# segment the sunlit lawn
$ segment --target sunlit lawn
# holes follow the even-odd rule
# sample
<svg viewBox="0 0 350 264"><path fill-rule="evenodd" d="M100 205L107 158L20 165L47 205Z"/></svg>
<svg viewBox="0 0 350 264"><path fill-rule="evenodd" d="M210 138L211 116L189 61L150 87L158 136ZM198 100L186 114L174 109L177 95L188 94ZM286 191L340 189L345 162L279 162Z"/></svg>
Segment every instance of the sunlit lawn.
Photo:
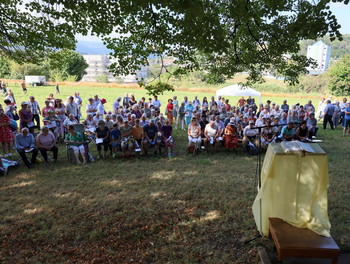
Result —
<svg viewBox="0 0 350 264"><path fill-rule="evenodd" d="M255 247L261 245L271 248L273 244L270 240L261 238L247 245L242 243L257 234L251 210L251 206L256 194L256 157L249 156L240 149L235 153L227 153L223 150L209 153L201 153L195 156L186 154L186 137L183 131L175 131L175 158L171 159L150 155L144 158L122 159L100 161L84 166L77 166L66 161L66 148L61 144L58 164L39 164L31 171L22 166L11 171L8 176L0 177L0 263L184 263L258 263L258 256ZM343 250L350 250L350 219L349 215L350 183L348 172L349 146L349 137L343 138L339 127L336 131L321 130L319 138L326 141L320 145L329 155L330 168L329 213L332 226L332 236ZM99 90L83 87L79 89L84 99L96 93L110 101L128 90L118 90L106 88ZM50 87L36 88L34 95L40 100L55 88ZM61 87L61 97L73 93L66 87ZM146 94L142 90L134 90L136 97ZM91 151L95 155L97 150L92 146ZM17 98L21 98L19 91L15 91ZM186 93L178 92L180 98ZM195 94L187 93L191 98Z"/></svg>

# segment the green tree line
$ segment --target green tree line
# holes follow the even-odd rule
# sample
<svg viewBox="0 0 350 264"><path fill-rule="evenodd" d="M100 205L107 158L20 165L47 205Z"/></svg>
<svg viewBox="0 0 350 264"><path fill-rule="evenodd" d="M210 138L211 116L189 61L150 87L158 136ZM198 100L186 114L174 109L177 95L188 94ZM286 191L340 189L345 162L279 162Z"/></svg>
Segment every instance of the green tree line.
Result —
<svg viewBox="0 0 350 264"><path fill-rule="evenodd" d="M37 75L46 76L49 80L57 82L62 81L77 81L81 80L84 74L86 74L85 70L88 66L88 65L82 55L76 52L66 49L54 52L49 55L45 59L41 61L36 64L32 63L19 63L5 57L0 57L0 78L20 79L24 79L25 75Z"/></svg>

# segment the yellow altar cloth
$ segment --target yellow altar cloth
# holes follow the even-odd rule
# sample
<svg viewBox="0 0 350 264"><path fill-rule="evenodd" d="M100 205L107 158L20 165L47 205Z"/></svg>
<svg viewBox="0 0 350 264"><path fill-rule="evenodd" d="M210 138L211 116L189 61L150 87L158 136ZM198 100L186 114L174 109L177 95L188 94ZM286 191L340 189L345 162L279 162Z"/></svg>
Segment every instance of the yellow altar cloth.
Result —
<svg viewBox="0 0 350 264"><path fill-rule="evenodd" d="M253 213L256 224L261 234L267 236L269 229L269 222L268 218L273 217L280 218L297 227L310 229L320 235L330 237L330 224L328 216L328 209L327 190L329 182L328 169L328 160L325 152L316 144L309 144L315 153L296 152L298 153L285 153L281 145L277 143L273 143L269 145L263 164L261 174L261 187L253 204Z"/></svg>

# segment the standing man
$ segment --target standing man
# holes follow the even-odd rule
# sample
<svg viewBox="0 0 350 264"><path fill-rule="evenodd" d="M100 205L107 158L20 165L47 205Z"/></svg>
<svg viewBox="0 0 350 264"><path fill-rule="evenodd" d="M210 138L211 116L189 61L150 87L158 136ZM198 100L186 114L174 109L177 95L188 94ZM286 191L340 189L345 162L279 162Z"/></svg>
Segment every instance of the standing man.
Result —
<svg viewBox="0 0 350 264"><path fill-rule="evenodd" d="M122 104L123 104L124 109L128 109L129 108L129 104L130 98L126 92L125 95L126 96L124 96Z"/></svg>
<svg viewBox="0 0 350 264"><path fill-rule="evenodd" d="M198 96L195 96L195 98L192 103L193 103L193 106L195 107L198 106L196 105L201 106L200 99L199 101Z"/></svg>
<svg viewBox="0 0 350 264"><path fill-rule="evenodd" d="M119 107L121 106L120 103L122 99L121 97L118 97L114 103L113 106L113 112L116 114L118 114Z"/></svg>
<svg viewBox="0 0 350 264"><path fill-rule="evenodd" d="M330 126L333 131L334 129L334 125L332 119L335 110L335 106L330 102L332 101L328 100L326 102L326 106L324 110L323 128L326 129L328 121L330 124Z"/></svg>
<svg viewBox="0 0 350 264"><path fill-rule="evenodd" d="M100 102L100 98L99 100L98 95L94 95L94 98L93 103L97 110L97 107Z"/></svg>
<svg viewBox="0 0 350 264"><path fill-rule="evenodd" d="M240 108L245 105L246 101L244 98L244 96L243 96L238 100L237 105L239 108Z"/></svg>
<svg viewBox="0 0 350 264"><path fill-rule="evenodd" d="M40 107L39 106L37 101L35 101L35 97L30 95L29 106L32 112L32 119L33 123L35 120L36 126L40 126L40 119L39 114L41 115Z"/></svg>
<svg viewBox="0 0 350 264"><path fill-rule="evenodd" d="M159 101L157 96L154 96L154 100L152 102L153 105L155 110L159 115L160 112L161 102Z"/></svg>
<svg viewBox="0 0 350 264"><path fill-rule="evenodd" d="M23 82L21 84L22 90L24 95L28 94L27 93L27 90L25 80L23 80Z"/></svg>
<svg viewBox="0 0 350 264"><path fill-rule="evenodd" d="M79 123L79 112L78 105L74 102L74 98L73 96L69 97L68 102L66 106L66 113L68 117L71 113L75 118Z"/></svg>
<svg viewBox="0 0 350 264"><path fill-rule="evenodd" d="M92 114L92 116L95 116L97 112L97 108L93 103L93 98L89 98L89 100L88 98L89 104L86 105L86 111L87 115Z"/></svg>
<svg viewBox="0 0 350 264"><path fill-rule="evenodd" d="M74 92L74 102L78 105L78 109L79 117L81 117L81 113L82 99L79 95L79 92Z"/></svg>

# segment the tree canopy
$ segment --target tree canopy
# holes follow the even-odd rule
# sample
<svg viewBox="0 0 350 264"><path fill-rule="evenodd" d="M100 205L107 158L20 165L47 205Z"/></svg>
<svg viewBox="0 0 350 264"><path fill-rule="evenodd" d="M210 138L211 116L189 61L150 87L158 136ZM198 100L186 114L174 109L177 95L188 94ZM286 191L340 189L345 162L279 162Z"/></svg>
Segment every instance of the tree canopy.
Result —
<svg viewBox="0 0 350 264"><path fill-rule="evenodd" d="M63 79L67 79L68 76L74 76L75 80L77 81L81 80L84 74L86 74L85 70L88 66L88 65L83 56L80 54L76 52L66 49L64 49L50 54L49 59L50 70L58 70L61 74L63 78Z"/></svg>
<svg viewBox="0 0 350 264"><path fill-rule="evenodd" d="M202 70L208 75L207 79L214 83L233 76L237 72L247 71L250 76L249 81L256 82L261 81L262 73L272 68L289 82L296 82L300 73L306 73L305 68L310 62L305 56L298 54L300 39L316 39L329 34L331 40L341 39L340 26L329 8L330 0L281 0L277 1L267 0L137 0L107 0L103 1L87 0L41 0L22 4L22 0L5 0L0 2L1 22L0 31L1 35L0 44L1 53L17 60L31 60L52 49L74 48L76 34L86 35L91 34L101 37L107 47L113 51L111 55L117 58L118 62L110 66L114 74L132 74L143 65L149 65L147 60L150 55L170 55L176 58L175 63L181 66L173 74L180 74L187 71ZM348 4L349 0L331 0ZM163 70L168 71L165 65Z"/></svg>
<svg viewBox="0 0 350 264"><path fill-rule="evenodd" d="M332 93L333 94L337 96L341 96L350 94L350 54L346 54L330 68L330 76L331 76L329 84L329 89Z"/></svg>

